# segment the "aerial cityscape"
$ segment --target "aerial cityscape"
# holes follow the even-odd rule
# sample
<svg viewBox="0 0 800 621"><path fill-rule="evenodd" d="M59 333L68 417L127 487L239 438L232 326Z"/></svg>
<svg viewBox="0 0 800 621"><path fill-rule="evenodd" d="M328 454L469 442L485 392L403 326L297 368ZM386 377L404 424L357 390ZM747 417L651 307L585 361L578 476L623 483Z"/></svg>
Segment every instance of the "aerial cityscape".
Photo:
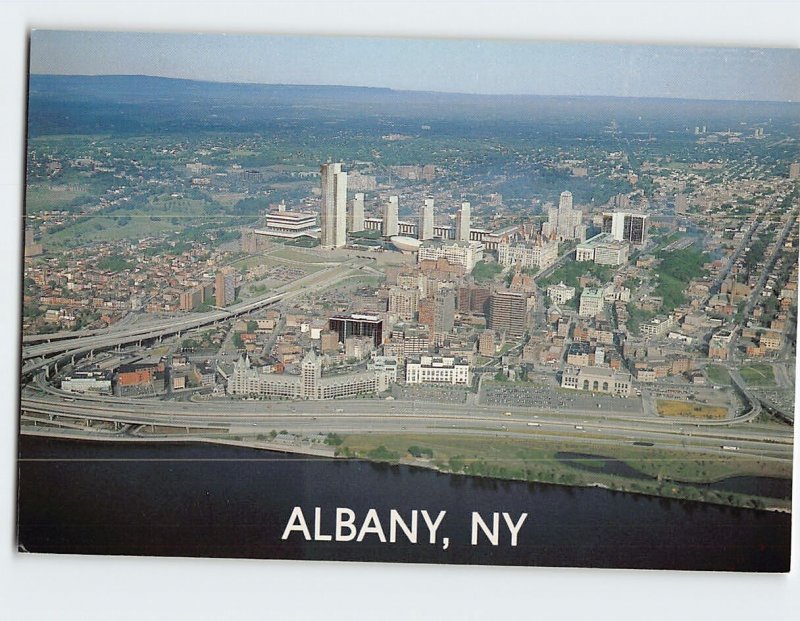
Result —
<svg viewBox="0 0 800 621"><path fill-rule="evenodd" d="M26 182L20 430L23 437L131 443L211 443L301 455L408 465L460 475L612 490L780 513L791 511L800 192L799 104L590 97L494 97L353 87L225 84L136 76L30 75Z"/></svg>

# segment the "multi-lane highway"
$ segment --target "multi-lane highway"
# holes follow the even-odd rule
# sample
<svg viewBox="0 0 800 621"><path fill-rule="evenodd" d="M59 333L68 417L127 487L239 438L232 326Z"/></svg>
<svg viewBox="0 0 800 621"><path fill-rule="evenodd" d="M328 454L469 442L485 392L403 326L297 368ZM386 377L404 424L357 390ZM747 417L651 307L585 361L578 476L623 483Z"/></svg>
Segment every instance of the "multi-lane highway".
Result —
<svg viewBox="0 0 800 621"><path fill-rule="evenodd" d="M281 429L301 433L415 433L520 438L532 439L536 437L589 442L593 445L621 445L639 443L691 453L723 451L722 446L735 446L737 453L790 461L792 453L792 432L759 425L715 426L611 413L538 411L520 408L505 410L501 407L475 406L466 411L462 405L421 402L398 402L375 400L287 402L237 401L223 400L186 403L128 399L79 398L29 390L22 397L23 424L92 421L128 425L140 425L191 429L194 436L205 433L218 438L220 432L257 434Z"/></svg>

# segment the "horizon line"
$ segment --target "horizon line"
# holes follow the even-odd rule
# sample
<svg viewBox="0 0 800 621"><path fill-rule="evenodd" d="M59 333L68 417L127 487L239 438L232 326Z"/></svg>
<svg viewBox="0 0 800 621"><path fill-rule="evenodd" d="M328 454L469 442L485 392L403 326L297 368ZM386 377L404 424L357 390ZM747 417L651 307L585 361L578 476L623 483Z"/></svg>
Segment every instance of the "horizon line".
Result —
<svg viewBox="0 0 800 621"><path fill-rule="evenodd" d="M789 99L740 99L704 97L630 95L586 94L503 93L483 93L459 91L440 91L421 89L399 89L387 86L301 83L231 81L131 73L88 74L54 73L43 73L29 72L28 77L38 76L43 77L74 78L151 78L176 81L237 86L273 86L364 89L379 90L401 93L419 93L443 95L456 95L487 98L494 97L521 98L529 97L550 98L571 98L634 99L680 101L748 103L796 104L800 102Z"/></svg>

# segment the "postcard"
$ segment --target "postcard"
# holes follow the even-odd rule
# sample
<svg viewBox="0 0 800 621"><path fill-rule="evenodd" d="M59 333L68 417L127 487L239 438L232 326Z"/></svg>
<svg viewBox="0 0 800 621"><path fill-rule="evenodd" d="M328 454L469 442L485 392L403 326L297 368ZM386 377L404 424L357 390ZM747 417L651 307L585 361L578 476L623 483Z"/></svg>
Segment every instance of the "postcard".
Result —
<svg viewBox="0 0 800 621"><path fill-rule="evenodd" d="M33 30L30 39L24 216L18 479L18 549L27 553L357 561L521 566L788 572L790 554L800 191L798 50L459 40Z"/></svg>

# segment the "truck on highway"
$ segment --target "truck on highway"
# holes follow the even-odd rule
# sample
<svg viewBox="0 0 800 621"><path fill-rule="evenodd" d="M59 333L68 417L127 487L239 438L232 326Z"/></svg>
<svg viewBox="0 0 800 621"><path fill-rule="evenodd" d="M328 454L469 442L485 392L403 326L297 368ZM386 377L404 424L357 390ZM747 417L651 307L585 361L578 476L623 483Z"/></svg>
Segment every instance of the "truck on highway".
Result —
<svg viewBox="0 0 800 621"><path fill-rule="evenodd" d="M721 449L723 450L730 451L738 451L739 447L731 445L721 445Z"/></svg>
<svg viewBox="0 0 800 621"><path fill-rule="evenodd" d="M539 427L541 426L540 423L533 422L529 422L528 421L527 426L534 427Z"/></svg>

